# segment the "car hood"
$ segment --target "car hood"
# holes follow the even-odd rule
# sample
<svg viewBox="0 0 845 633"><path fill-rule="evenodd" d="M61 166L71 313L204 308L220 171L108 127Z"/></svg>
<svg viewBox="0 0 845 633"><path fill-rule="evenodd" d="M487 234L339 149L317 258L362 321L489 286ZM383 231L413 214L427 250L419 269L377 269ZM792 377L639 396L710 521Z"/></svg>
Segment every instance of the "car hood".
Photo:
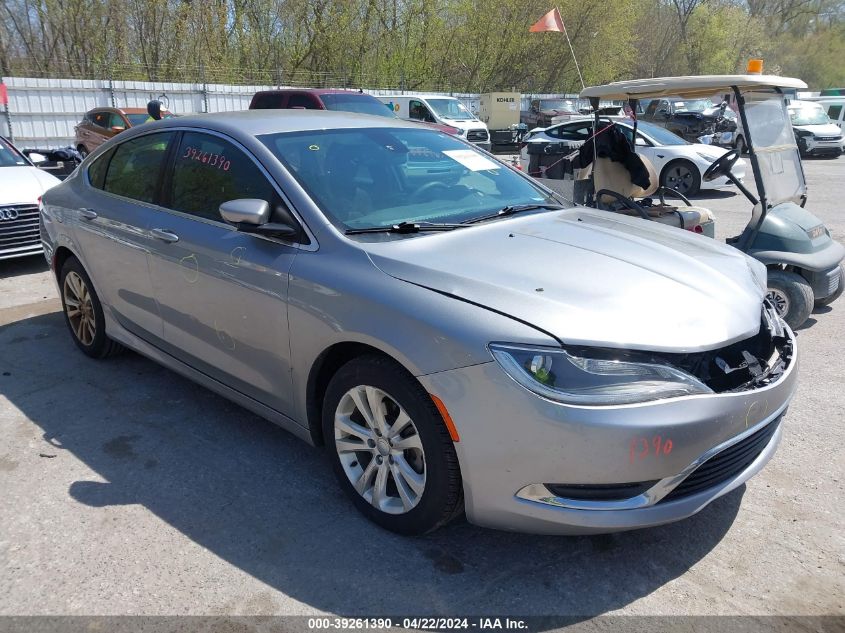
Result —
<svg viewBox="0 0 845 633"><path fill-rule="evenodd" d="M13 204L37 204L38 199L46 190L60 182L57 178L43 171L31 166L12 166L8 167L0 167L0 204L4 205Z"/></svg>
<svg viewBox="0 0 845 633"><path fill-rule="evenodd" d="M803 131L810 132L816 136L842 136L842 130L835 124L830 123L831 124L803 125L793 125L794 128Z"/></svg>
<svg viewBox="0 0 845 633"><path fill-rule="evenodd" d="M490 222L470 229L362 244L376 266L390 276L499 312L538 328L564 343L659 351L688 352L712 349L752 336L758 331L766 268L735 249L705 237L652 222L605 212L575 208Z"/></svg>

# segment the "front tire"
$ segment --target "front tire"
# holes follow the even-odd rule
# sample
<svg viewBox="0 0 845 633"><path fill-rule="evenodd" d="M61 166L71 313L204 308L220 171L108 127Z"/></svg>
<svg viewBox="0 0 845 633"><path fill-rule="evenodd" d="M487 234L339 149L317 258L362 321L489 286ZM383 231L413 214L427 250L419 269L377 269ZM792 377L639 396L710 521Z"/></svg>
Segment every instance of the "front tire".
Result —
<svg viewBox="0 0 845 633"><path fill-rule="evenodd" d="M385 529L405 535L420 535L444 525L462 511L463 499L460 472L454 445L437 407L416 379L392 360L376 355L367 355L355 359L342 366L329 383L324 399L322 421L325 443L338 481L360 512Z"/></svg>
<svg viewBox="0 0 845 633"><path fill-rule="evenodd" d="M688 160L672 160L663 170L660 177L660 184L668 189L672 189L677 191L687 197L696 195L699 192L701 183L701 175L697 166Z"/></svg>
<svg viewBox="0 0 845 633"><path fill-rule="evenodd" d="M74 257L69 257L62 267L59 279L62 303L65 320L74 341L81 351L92 358L101 359L124 351L123 346L109 338L105 331L105 319L101 303L90 279L80 262Z"/></svg>
<svg viewBox="0 0 845 633"><path fill-rule="evenodd" d="M768 271L767 292L767 297L775 307L779 316L784 319L791 329L795 329L801 326L811 314L814 304L814 296L810 284L802 277L795 273L776 269Z"/></svg>

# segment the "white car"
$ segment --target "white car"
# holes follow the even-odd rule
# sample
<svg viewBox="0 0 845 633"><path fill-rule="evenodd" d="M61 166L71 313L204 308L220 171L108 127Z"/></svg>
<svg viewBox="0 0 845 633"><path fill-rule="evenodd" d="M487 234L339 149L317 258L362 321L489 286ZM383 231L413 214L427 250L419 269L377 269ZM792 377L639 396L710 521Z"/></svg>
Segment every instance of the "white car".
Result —
<svg viewBox="0 0 845 633"><path fill-rule="evenodd" d="M702 189L717 189L732 186L726 176L707 183L702 180L702 174L717 159L726 153L727 149L712 145L690 143L662 127L643 121L637 123L638 133L636 152L648 158L659 175L661 185L678 191L685 196L695 195ZM521 151L521 162L523 170L528 171L527 143L565 143L575 149L592 136L593 117L585 117L575 121L571 121L547 128L531 130L525 138L526 145ZM731 172L741 181L745 178L746 161L738 159ZM614 119L613 122L622 128L630 138L633 133L633 121L629 119Z"/></svg>
<svg viewBox="0 0 845 633"><path fill-rule="evenodd" d="M5 138L0 137L0 260L39 254L43 252L40 234L39 201L44 192L60 182L58 178L37 168Z"/></svg>

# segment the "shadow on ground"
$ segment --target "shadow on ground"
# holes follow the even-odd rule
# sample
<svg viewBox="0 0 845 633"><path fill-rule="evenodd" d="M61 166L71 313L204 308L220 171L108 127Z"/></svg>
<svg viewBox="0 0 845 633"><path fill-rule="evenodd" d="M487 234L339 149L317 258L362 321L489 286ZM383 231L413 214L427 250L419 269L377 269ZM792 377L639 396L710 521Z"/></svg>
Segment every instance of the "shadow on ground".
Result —
<svg viewBox="0 0 845 633"><path fill-rule="evenodd" d="M359 516L337 487L321 449L311 448L290 434L137 355L129 354L106 361L91 361L76 351L58 312L0 326L0 391L42 431L45 444L21 449L59 454L67 450L108 483L90 480L73 482L67 493L79 503L94 508L138 503L203 547L275 589L314 608L340 614L595 615L624 607L686 572L718 544L736 517L744 487L710 505L696 517L673 525L636 532L590 537L542 537L484 530L461 521L424 538L404 538L382 531Z"/></svg>
<svg viewBox="0 0 845 633"><path fill-rule="evenodd" d="M39 273L50 269L43 255L36 255L15 259L4 260L0 261L0 278L10 278L23 275Z"/></svg>

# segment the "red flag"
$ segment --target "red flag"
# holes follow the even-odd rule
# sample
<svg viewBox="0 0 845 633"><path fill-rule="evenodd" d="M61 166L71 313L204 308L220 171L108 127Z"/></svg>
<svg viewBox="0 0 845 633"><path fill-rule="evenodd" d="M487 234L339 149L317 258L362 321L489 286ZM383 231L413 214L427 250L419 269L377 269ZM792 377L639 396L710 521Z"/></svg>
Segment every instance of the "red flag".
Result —
<svg viewBox="0 0 845 633"><path fill-rule="evenodd" d="M548 31L561 32L565 31L563 22L559 10L556 8L546 14L529 29L530 32L544 32Z"/></svg>

